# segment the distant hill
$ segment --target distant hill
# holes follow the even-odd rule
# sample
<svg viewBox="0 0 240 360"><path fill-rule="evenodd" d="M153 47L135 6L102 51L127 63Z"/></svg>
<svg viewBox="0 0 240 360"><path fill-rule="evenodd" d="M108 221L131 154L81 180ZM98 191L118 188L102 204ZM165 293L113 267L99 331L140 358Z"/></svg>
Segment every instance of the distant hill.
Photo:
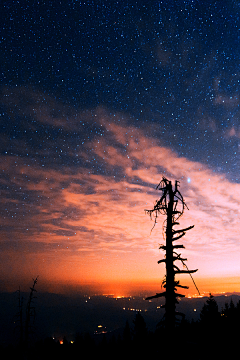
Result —
<svg viewBox="0 0 240 360"><path fill-rule="evenodd" d="M36 316L34 330L32 333L32 339L39 339L49 337L54 337L61 340L65 335L68 340L74 340L76 333L81 333L88 332L91 334L98 334L104 331L109 332L115 331L121 333L128 319L131 328L137 311L141 311L142 316L143 316L149 330L154 331L158 322L162 319L165 310L160 307L164 303L164 299L148 301L139 296L122 298L118 298L103 296L92 296L82 295L70 297L63 295L38 292L34 300L33 305L36 311ZM16 342L19 337L18 297L18 293L0 293L0 344L5 345ZM183 298L177 306L177 311L184 313L187 320L198 320L202 308L208 297L200 298ZM219 307L219 311L232 299L235 305L240 299L240 293L228 293L223 295L215 296L217 302ZM23 315L25 315L25 310L29 293L23 293Z"/></svg>

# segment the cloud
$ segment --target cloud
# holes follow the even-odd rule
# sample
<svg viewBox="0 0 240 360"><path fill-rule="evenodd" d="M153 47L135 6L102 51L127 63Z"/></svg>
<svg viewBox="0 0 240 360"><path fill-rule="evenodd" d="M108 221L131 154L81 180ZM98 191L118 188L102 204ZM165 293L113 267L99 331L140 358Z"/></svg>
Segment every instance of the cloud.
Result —
<svg viewBox="0 0 240 360"><path fill-rule="evenodd" d="M56 271L66 279L76 273L74 279L83 279L100 276L92 264L101 263L101 277L127 276L151 278L164 273L164 268L157 265L157 260L163 256L158 249L159 244L163 242L162 231L163 217L159 217L157 224L151 234L153 223L145 213L144 209L151 209L161 193L155 189L163 175L174 182L180 180L180 190L188 206L180 222L182 227L196 225L183 240L190 266L199 268L199 274L212 276L226 272L233 275L239 273L240 269L238 255L239 245L240 185L229 181L225 174L221 174L203 164L179 155L170 148L162 145L162 139L155 137L150 127L148 131L133 126L126 115L110 113L101 107L91 111L84 111L58 119L52 119L52 107L58 109L56 101L47 99L43 112L39 113L38 102L34 105L35 113L23 102L17 102L17 108L23 107L19 111L28 114L36 129L43 125L42 134L32 147L22 149L25 156L8 152L1 155L1 171L3 175L1 179L1 253L14 253L16 249L26 257L35 254L41 270L46 276L53 271L47 270L56 266ZM16 149L26 143L17 137L12 144ZM46 130L52 127L52 133L46 136ZM126 271L119 272L119 266L126 267ZM58 149L63 149L62 158L59 157ZM50 258L48 265L40 259ZM77 270L81 261L85 269ZM53 139L58 130L61 134ZM38 155L34 155L38 146ZM19 95L15 92L14 99Z"/></svg>

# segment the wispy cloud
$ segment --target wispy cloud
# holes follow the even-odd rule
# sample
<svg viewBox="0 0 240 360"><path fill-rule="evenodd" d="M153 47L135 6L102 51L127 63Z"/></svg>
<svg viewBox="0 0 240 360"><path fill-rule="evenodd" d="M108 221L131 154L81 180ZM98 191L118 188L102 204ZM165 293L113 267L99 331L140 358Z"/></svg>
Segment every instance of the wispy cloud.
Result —
<svg viewBox="0 0 240 360"><path fill-rule="evenodd" d="M9 265L4 259L5 253L19 252L19 259L24 252L24 259L28 259L35 254L38 269L51 278L53 269L65 279L78 277L79 282L106 276L109 280L126 276L136 279L142 276L150 279L164 273L164 269L157 265L157 260L162 256L157 247L162 241L162 227L163 217L159 217L157 225L150 235L153 224L143 210L152 208L160 193L154 189L164 175L172 181L180 180L180 190L189 208L182 217L181 226L196 225L183 239L190 266L199 268L199 276L212 276L224 274L238 275L240 271L238 255L239 245L240 185L229 181L225 175L214 171L205 165L180 156L170 148L162 145L161 138L156 139L153 133L132 126L128 118L120 114L111 114L102 108L84 112L65 111L69 114L53 118L52 111L62 107L51 99L40 100L30 104L25 101L15 102L20 94L14 93L15 110L31 118L27 121L21 120L21 132L28 131L29 120L34 126L31 131L36 142L29 147L29 138L25 140L19 135L13 139L8 136L8 142L13 141L12 147L16 148L21 147L22 156L9 150L2 152L1 159L1 261ZM101 260L101 274L92 266ZM9 103L4 103L8 110L13 111ZM42 133L36 139L36 133L41 128ZM118 269L122 263L122 272Z"/></svg>

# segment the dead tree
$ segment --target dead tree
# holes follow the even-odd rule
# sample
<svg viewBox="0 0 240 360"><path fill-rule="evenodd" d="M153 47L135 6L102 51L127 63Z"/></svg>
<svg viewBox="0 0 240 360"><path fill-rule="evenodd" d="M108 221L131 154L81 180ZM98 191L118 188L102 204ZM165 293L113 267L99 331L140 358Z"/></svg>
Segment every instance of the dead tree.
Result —
<svg viewBox="0 0 240 360"><path fill-rule="evenodd" d="M35 320L35 307L32 306L33 299L35 298L34 296L34 292L36 292L35 285L37 284L38 278L37 276L34 280L33 278L33 285L34 286L30 287L30 292L28 301L26 309L26 313L25 330L25 347L29 346L28 345L29 332L31 328L31 318L34 318Z"/></svg>
<svg viewBox="0 0 240 360"><path fill-rule="evenodd" d="M30 286L30 292L26 308L25 318L24 313L23 298L21 295L20 287L19 286L18 295L18 306L19 310L17 314L16 315L17 319L16 320L16 328L15 330L19 329L20 334L19 339L19 345L20 351L21 351L23 355L28 348L29 336L33 331L33 327L35 318L35 307L33 306L33 302L35 298L34 293L38 291L35 288L36 285L38 280L38 276L34 279L33 280L33 284L31 288Z"/></svg>
<svg viewBox="0 0 240 360"><path fill-rule="evenodd" d="M163 177L157 188L158 190L162 191L162 195L160 199L156 201L154 208L151 210L145 210L150 216L154 215L155 219L153 228L157 221L158 214L162 214L166 216L165 224L166 225L164 233L166 241L166 244L160 246L159 248L165 251L165 257L157 262L160 263L165 263L166 269L166 275L162 284L165 289L165 291L149 297L145 300L149 300L154 298L165 297L165 325L167 334L171 334L175 327L176 318L176 314L184 315L175 311L178 298L186 296L177 292L177 288L182 288L186 289L189 287L181 285L175 278L175 275L182 274L192 274L198 270L189 270L185 263L187 259L182 258L181 254L176 251L178 249L184 249L183 245L174 244L175 242L183 237L188 230L192 229L195 225L175 231L174 226L179 224L178 220L181 216L187 207L179 190L178 189L178 181L175 181L175 189L173 190L171 181L170 181ZM175 263L178 261L186 268L181 270Z"/></svg>

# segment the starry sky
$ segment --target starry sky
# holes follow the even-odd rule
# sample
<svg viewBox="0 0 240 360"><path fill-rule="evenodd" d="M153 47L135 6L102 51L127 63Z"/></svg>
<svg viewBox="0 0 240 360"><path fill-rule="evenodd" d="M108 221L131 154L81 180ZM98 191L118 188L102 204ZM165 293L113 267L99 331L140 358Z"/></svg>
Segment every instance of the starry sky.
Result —
<svg viewBox="0 0 240 360"><path fill-rule="evenodd" d="M239 232L240 210L240 110L239 106L240 74L240 1L223 1L172 0L164 1L40 1L1 1L0 101L0 169L1 173L0 182L0 290L13 291L39 274L39 285L50 291L64 291L70 287L85 287L116 292L145 288L159 290L166 269L156 262L164 256L158 246L163 243L162 230L164 217L160 218L151 233L153 223L144 210L152 208L161 193L155 189L162 177L180 181L180 190L188 206L181 220L181 227L196 225L182 240L186 248L182 254L188 258L188 268L199 268L194 277L200 291L240 291L240 245ZM181 279L183 284L191 285L189 293L197 292L190 279L184 275Z"/></svg>

